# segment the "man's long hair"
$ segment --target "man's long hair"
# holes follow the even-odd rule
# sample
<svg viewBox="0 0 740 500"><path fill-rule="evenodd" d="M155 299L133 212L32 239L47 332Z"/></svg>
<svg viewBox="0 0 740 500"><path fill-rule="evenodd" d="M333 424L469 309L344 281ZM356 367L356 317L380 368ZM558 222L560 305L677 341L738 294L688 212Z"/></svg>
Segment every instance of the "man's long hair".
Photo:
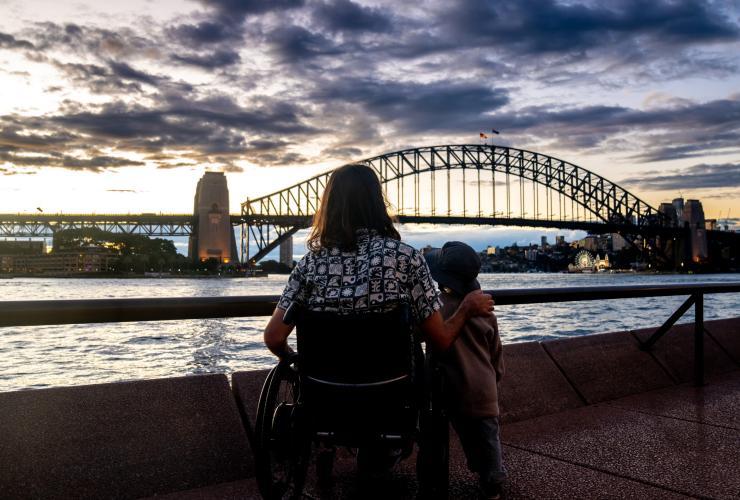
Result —
<svg viewBox="0 0 740 500"><path fill-rule="evenodd" d="M375 230L382 236L400 239L400 235L393 225L393 220L388 211L388 203L383 193L379 179L370 167L360 164L351 164L336 169L330 176L318 210L314 217L313 226L307 241L308 249L315 252L322 248L337 247L347 252L356 249L356 230L361 229Z"/></svg>

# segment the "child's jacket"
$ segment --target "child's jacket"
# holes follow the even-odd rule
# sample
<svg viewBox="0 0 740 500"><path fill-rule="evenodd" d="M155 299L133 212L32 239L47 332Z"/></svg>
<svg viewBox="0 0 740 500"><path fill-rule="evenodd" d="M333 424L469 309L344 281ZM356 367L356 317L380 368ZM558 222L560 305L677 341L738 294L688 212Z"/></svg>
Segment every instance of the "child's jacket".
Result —
<svg viewBox="0 0 740 500"><path fill-rule="evenodd" d="M455 342L437 359L445 378L445 390L450 411L476 418L499 416L497 383L504 374L504 365L501 344L495 317L476 317L467 321ZM451 316L459 306L461 299L443 292L441 296L443 304L441 311L445 319Z"/></svg>

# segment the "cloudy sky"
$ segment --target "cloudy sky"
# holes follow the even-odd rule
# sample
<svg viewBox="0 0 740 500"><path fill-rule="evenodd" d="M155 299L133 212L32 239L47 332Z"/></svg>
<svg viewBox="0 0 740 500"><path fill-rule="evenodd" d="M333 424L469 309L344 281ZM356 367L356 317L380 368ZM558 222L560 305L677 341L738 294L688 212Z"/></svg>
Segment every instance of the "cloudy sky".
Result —
<svg viewBox="0 0 740 500"><path fill-rule="evenodd" d="M500 130L495 142L557 156L607 177L653 204L679 196L702 199L707 217L740 217L740 7L735 0L514 1L442 0L407 2L375 0L130 0L123 2L36 0L0 0L0 212L35 211L38 206L49 212L188 212L196 182L206 169L227 171L233 213L247 196L259 196L343 163L405 148L433 144L478 143L479 131Z"/></svg>

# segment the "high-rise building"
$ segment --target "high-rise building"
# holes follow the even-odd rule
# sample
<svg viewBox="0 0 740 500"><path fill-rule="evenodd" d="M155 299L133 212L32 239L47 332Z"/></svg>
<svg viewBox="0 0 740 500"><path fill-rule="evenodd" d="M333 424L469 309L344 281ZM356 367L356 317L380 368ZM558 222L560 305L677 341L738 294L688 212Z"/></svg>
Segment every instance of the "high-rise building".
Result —
<svg viewBox="0 0 740 500"><path fill-rule="evenodd" d="M623 236L618 233L611 233L611 243L610 247L613 252L617 252L629 246L629 244Z"/></svg>
<svg viewBox="0 0 740 500"><path fill-rule="evenodd" d="M668 202L661 203L658 210L670 220L672 226L677 226L682 213L683 208L681 208L681 214L678 213L676 207L678 198L671 203L666 203ZM680 206L683 207L683 200L681 200Z"/></svg>
<svg viewBox="0 0 740 500"><path fill-rule="evenodd" d="M226 178L223 172L206 172L198 182L194 199L194 211L195 223L189 242L189 254L192 259L203 261L213 257L223 263L229 263L237 259L236 244L231 224L229 210L229 195Z"/></svg>
<svg viewBox="0 0 740 500"><path fill-rule="evenodd" d="M285 265L291 268L293 267L293 238L294 237L290 236L280 244L280 263Z"/></svg>
<svg viewBox="0 0 740 500"><path fill-rule="evenodd" d="M684 210L684 202L683 198L675 198L672 202L675 211L676 217L679 221L682 219Z"/></svg>
<svg viewBox="0 0 740 500"><path fill-rule="evenodd" d="M546 236L541 236L541 248L545 249L544 248L548 245L547 239L547 236L545 235Z"/></svg>
<svg viewBox="0 0 740 500"><path fill-rule="evenodd" d="M699 200L688 199L683 208L683 215L682 220L689 225L691 237L691 254L693 262L704 262L708 257L708 248L703 207Z"/></svg>
<svg viewBox="0 0 740 500"><path fill-rule="evenodd" d="M555 238L556 247L557 246L561 246L565 245L565 236L561 235L557 235Z"/></svg>

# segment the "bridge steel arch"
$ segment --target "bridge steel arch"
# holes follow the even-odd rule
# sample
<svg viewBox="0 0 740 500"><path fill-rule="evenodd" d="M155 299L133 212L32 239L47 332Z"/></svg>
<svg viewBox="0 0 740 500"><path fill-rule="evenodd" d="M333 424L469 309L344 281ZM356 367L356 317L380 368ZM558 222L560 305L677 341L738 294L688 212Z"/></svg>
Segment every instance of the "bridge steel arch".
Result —
<svg viewBox="0 0 740 500"><path fill-rule="evenodd" d="M399 223L419 222L554 227L568 229L582 229L595 232L619 232L629 236L661 231L669 225L668 219L653 207L615 183L589 170L551 156L521 149L491 145L468 145L434 146L402 150L355 162L368 165L376 172L388 196L393 190L398 211ZM310 226L331 172L329 171L268 195L248 200L241 204L242 230L242 255L244 261L256 262L297 231ZM496 212L496 174L504 175L506 211ZM525 210L523 180L533 185L534 217L527 217ZM520 214L512 212L511 178L518 179ZM452 193L450 172L462 170L461 193ZM492 211L482 212L482 185L492 199ZM545 216L541 217L538 208L539 194L537 186L544 188ZM249 255L250 239L257 245L257 253ZM442 207L436 202L440 196L438 184L447 190L442 194ZM568 210L561 210L570 199L570 217L562 215ZM427 175L431 178L422 188L421 175ZM555 195L557 193L558 217L554 217ZM474 186L473 197L468 196L468 183ZM476 176L470 183L466 179L466 171ZM406 196L412 197L410 209L406 209ZM452 204L462 202L462 206L452 210Z"/></svg>

